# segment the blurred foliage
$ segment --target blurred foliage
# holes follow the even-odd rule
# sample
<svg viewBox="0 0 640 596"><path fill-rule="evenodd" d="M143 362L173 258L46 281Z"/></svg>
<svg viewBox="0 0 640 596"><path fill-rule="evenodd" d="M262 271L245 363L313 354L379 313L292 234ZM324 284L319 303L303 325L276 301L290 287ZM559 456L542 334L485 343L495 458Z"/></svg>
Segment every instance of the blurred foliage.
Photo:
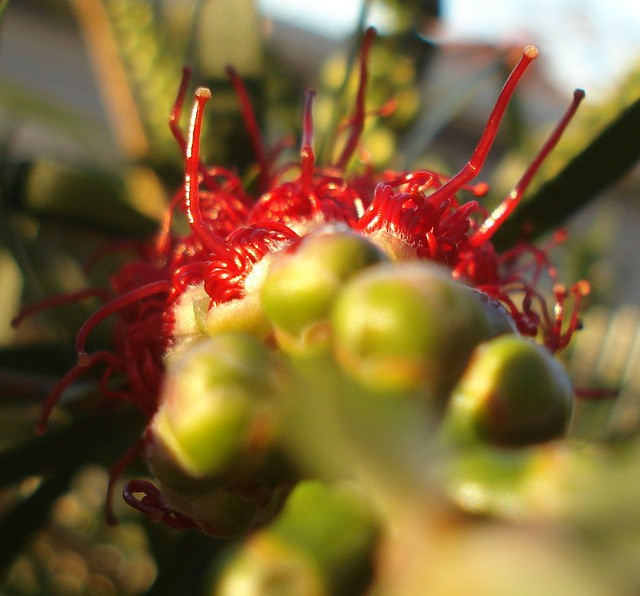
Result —
<svg viewBox="0 0 640 596"><path fill-rule="evenodd" d="M383 561L374 594L454 593L513 594L528 584L528 593L589 594L629 594L640 590L637 563L640 541L638 524L640 389L636 363L640 357L640 316L636 307L601 306L613 281L602 271L584 326L566 360L577 386L618 390L618 399L600 395L577 403L568 444L551 444L518 452L496 449L443 454L437 440L428 441L416 458L413 410L365 412L357 395L339 404L312 398L323 389L307 381L298 421L302 430L335 423L335 407L350 409L350 419L364 423L336 429L334 446L307 444L301 455L330 478L343 472L323 467L332 455L342 454L346 468L357 467L371 492L379 495L373 505L392 519L397 535L382 534L371 520L370 505L342 488L305 487L282 518L243 544L226 545L195 532L180 533L151 524L115 499L120 526L108 527L102 518L107 468L131 447L145 424L129 408L103 411L94 379L87 378L68 393L46 436L36 439L32 433L42 401L74 361L73 336L91 309L91 303L39 313L15 331L3 328L0 355L0 573L6 594L141 594L214 593L211 584L240 582L246 570L280 561L305 587L299 594L323 593L314 579L317 572L333 586L366 585L361 576L340 577L340 557L370 558L374 538L380 540L376 556ZM223 69L233 63L246 81L261 123L272 130L299 128L301 92L264 49L256 7L248 1L153 2L149 0L31 0L28 6L77 21L86 37L120 154L116 167L90 162L97 136L92 123L14 81L3 81L0 98L3 115L0 223L3 321L16 316L21 299L28 303L104 281L114 254L89 274L87 261L99 245L122 238L145 237L153 231L169 195L182 178L182 156L166 125L184 62L194 65L196 82L211 87L215 98L209 114L205 161L235 167L249 177L253 155L237 101ZM370 117L364 137L373 164L423 159L427 147L496 71L503 67L502 57L458 87L442 106L423 106L436 47L426 41L431 22L440 16L440 3L434 0L384 1L395 23L372 49L368 105L377 107L394 98L399 106L386 117ZM640 155L640 106L636 72L613 101L593 109L581 126L572 126L545 174L548 179L496 239L504 243L520 235L524 222L534 222L536 234L555 228L631 169ZM348 51L328 58L322 70L316 113L316 138L331 138L355 94L359 33ZM13 136L24 122L36 122L68 141L79 143L87 153L85 164L39 159L16 163L11 153ZM577 273L591 278L602 264L602 249L589 235L571 242L566 260ZM343 539L351 529L366 540L340 543L349 552L332 550L331 538ZM514 161L524 150L515 144L506 151L505 163ZM408 431L397 445L390 420ZM419 557L431 553L429 566ZM420 482L406 482L415 472ZM385 439L372 445L371 435Z"/></svg>

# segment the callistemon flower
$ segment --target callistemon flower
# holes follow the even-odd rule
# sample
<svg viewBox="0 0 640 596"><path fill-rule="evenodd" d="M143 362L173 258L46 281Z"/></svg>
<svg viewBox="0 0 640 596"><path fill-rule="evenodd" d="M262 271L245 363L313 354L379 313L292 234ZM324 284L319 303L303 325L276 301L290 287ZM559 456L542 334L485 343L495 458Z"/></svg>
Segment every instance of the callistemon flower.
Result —
<svg viewBox="0 0 640 596"><path fill-rule="evenodd" d="M89 368L104 366L102 389L105 398L133 401L151 420L137 451L145 454L161 488L144 479L128 483L124 497L133 506L176 527L196 527L218 535L236 534L274 511L296 477L277 454L279 380L290 359L330 353L341 368L371 390L421 391L436 395L440 407L462 376L464 395L479 383L476 363L518 353L539 372L551 402L560 400L554 411L550 431L526 428L529 413L507 428L494 429L483 408L488 397L473 402L486 438L515 443L548 439L564 431L571 393L551 355L566 346L578 326L578 303L589 287L582 281L567 291L557 283L547 250L523 242L504 252L496 251L490 238L515 208L546 155L552 150L585 94L577 90L569 110L510 194L490 214L477 200L489 190L486 184L472 184L481 170L517 84L539 51L528 45L500 93L471 159L451 178L432 171L377 171L359 160L366 111L367 59L374 31L365 34L361 55L360 80L354 111L341 129L343 144L331 163L317 164L313 147L312 92L306 93L299 163L278 164L278 151L265 148L240 77L228 70L242 106L260 170L258 196L251 196L236 173L200 161L200 139L204 109L212 94L206 88L197 89L187 139L178 125L190 78L186 69L169 123L186 161L184 184L175 194L157 236L139 248L138 258L113 274L109 292L91 290L49 301L47 306L97 295L106 301L81 327L76 340L78 362L47 400L39 425L40 431L64 390ZM84 347L88 334L102 319L116 317L114 349L88 353ZM512 334L518 347L508 342L477 355L477 347L504 333ZM187 217L188 233L178 236L171 222L178 211ZM549 303L537 286L544 276L554 283L554 295ZM125 389L113 390L108 382L116 374L127 380ZM529 348L522 336L536 339L538 348ZM572 312L566 317L565 301L572 294ZM389 328L374 328L380 318Z"/></svg>

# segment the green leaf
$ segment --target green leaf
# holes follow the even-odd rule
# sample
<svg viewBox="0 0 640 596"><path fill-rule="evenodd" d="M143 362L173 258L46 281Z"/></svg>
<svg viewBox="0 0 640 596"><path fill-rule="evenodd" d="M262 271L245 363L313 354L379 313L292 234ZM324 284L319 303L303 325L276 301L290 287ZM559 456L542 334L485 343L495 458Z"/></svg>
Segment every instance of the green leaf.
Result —
<svg viewBox="0 0 640 596"><path fill-rule="evenodd" d="M536 237L560 226L575 212L609 186L625 175L640 158L640 99L638 99L600 134L556 176L547 182L508 220L508 224L499 229L494 238L496 246L503 248L512 244L520 236L525 225L531 226L532 237Z"/></svg>
<svg viewBox="0 0 640 596"><path fill-rule="evenodd" d="M145 237L156 231L157 224L137 211L127 202L125 185L119 177L108 172L95 170L81 169L50 161L40 161L22 165L17 177L16 184L11 195L12 207L21 208L40 218L50 218L116 236L125 237Z"/></svg>

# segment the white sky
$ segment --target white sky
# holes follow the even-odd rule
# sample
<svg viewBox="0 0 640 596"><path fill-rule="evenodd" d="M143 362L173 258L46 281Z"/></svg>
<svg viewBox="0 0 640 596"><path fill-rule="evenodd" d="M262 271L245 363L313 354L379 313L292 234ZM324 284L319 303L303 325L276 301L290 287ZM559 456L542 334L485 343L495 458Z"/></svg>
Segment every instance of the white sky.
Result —
<svg viewBox="0 0 640 596"><path fill-rule="evenodd" d="M611 90L632 62L640 62L640 0L443 0L443 30L447 37L458 40L528 43L535 43L541 50L552 75L561 81L563 87L583 87L592 96ZM257 0L265 15L284 20L333 37L340 37L354 31L362 0Z"/></svg>

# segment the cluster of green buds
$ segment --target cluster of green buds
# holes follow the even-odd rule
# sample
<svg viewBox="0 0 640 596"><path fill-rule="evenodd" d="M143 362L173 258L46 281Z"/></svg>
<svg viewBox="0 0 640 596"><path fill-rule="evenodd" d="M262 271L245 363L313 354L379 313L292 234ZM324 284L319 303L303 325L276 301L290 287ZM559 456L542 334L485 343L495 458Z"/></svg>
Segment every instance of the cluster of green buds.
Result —
<svg viewBox="0 0 640 596"><path fill-rule="evenodd" d="M548 349L519 333L505 308L482 292L451 278L445 267L426 261L393 262L372 240L344 226L322 226L274 257L253 297L268 325L268 334L247 332L244 309L237 309L237 329L199 333L190 345L169 358L161 401L147 431L146 457L166 501L175 511L194 520L200 529L220 537L238 534L265 521L278 512L284 498L298 480L310 474L291 452L290 436L292 403L299 399L300 384L293 381L299 369L314 370L319 380L330 368L344 387L354 387L373 401L382 399L411 403L424 410L427 417L438 421L443 435L454 447L480 443L512 447L529 445L561 437L568 424L573 397L571 385L561 366ZM425 442L431 440L429 427L425 427ZM318 438L330 442L331 436Z"/></svg>
<svg viewBox="0 0 640 596"><path fill-rule="evenodd" d="M274 523L258 535L225 577L229 586L249 568L266 582L284 582L282 593L350 593L339 577L357 577L363 558L370 560L378 529L375 515L334 492L336 479L375 482L384 461L402 472L407 459L429 468L428 452L433 443L452 451L478 446L517 448L560 438L567 428L573 401L572 385L552 353L566 346L578 326L577 307L589 284L577 284L568 291L556 284L550 309L537 285L542 275L556 279L545 250L522 243L501 255L491 243L492 236L510 214L578 107L584 93L577 90L570 108L516 186L491 214L473 200L462 202L459 195L471 192L477 198L487 192L487 184L470 184L484 164L517 83L539 51L528 45L502 89L478 146L465 166L451 178L428 170L391 172L355 164L366 113L367 56L375 33L370 29L364 36L355 112L344 128L346 140L327 165L317 165L313 148L312 91L306 94L299 164L274 167L259 135L246 90L233 68L228 71L238 92L259 163L258 195L251 197L242 180L225 168L204 166L199 157L204 108L212 96L208 88L196 89L188 140L177 125L190 77L186 70L171 118L171 128L185 155L185 182L170 205L157 236L141 249L139 258L112 275L113 295L83 324L75 340L79 363L61 380L44 407L40 429L65 388L88 369L106 364L102 385L108 398L110 377L120 373L127 384L116 396L131 399L149 418L141 448L157 485L145 480L130 481L123 491L128 504L177 528L195 528L218 537L232 537ZM86 337L101 320L117 313L116 350L85 351ZM355 541L327 548L326 529L342 527L360 536ZM319 508L305 534L298 503ZM275 555L279 567L292 565L296 573L273 578L268 568ZM187 235L177 234L172 223L180 209L187 218ZM90 290L56 300L56 304L105 294ZM565 319L565 299L573 295L573 314ZM305 488L310 478L329 484L316 490ZM312 588L305 592L296 591L297 581Z"/></svg>

